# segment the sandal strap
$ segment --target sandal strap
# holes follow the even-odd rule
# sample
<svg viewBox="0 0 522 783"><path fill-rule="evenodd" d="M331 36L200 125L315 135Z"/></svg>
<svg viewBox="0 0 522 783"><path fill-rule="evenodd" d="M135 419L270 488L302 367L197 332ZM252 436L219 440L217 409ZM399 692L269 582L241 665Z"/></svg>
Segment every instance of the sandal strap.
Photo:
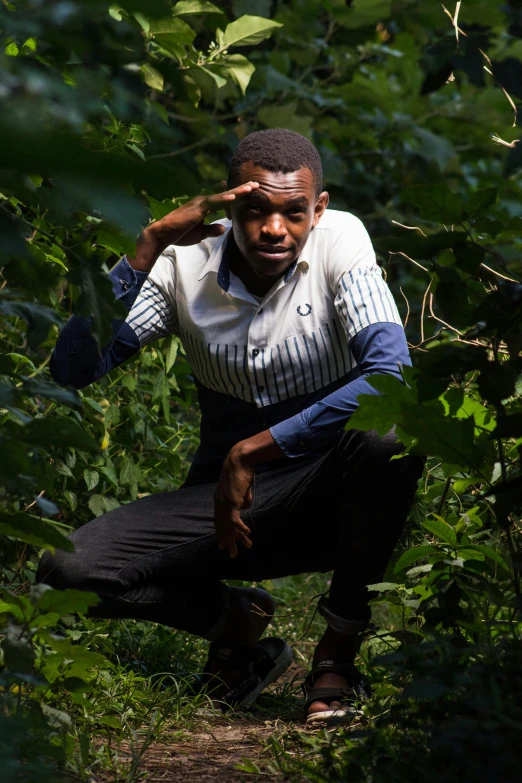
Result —
<svg viewBox="0 0 522 783"><path fill-rule="evenodd" d="M303 686L307 686L313 688L316 679L326 673L334 673L346 678L350 682L358 683L363 677L353 663L344 661L325 660L321 662L313 669L309 672L304 681Z"/></svg>

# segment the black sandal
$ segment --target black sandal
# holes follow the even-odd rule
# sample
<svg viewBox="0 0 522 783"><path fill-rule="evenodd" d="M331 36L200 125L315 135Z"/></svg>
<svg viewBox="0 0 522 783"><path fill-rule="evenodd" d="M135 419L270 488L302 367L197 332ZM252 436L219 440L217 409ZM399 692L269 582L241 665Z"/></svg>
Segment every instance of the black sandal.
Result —
<svg viewBox="0 0 522 783"><path fill-rule="evenodd" d="M211 642L208 659L204 670L201 686L211 686L216 681L214 692L219 701L222 712L232 708L250 707L262 691L269 685L275 682L289 667L293 658L292 649L284 640L276 637L269 637L261 640L253 647L235 644L225 645L220 642ZM224 662L228 668L236 669L242 673L238 680L226 687L221 679L210 671L212 664L220 661ZM209 689L207 693L212 697L213 690Z"/></svg>
<svg viewBox="0 0 522 783"><path fill-rule="evenodd" d="M358 702L367 700L371 694L371 690L368 681L358 670L354 664L329 660L324 660L306 676L302 686L305 698L305 718L308 723L327 721L349 721L362 713ZM344 687L314 688L316 680L325 673L332 673L337 674L347 679L348 685ZM341 702L341 708L320 711L308 714L309 707L316 702L322 702L328 705L335 701Z"/></svg>

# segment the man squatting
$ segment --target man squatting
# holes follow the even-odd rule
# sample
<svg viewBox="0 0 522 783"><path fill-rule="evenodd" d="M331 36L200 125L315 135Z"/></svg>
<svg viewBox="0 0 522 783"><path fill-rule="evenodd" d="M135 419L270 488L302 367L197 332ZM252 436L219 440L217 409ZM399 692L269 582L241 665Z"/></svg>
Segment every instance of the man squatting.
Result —
<svg viewBox="0 0 522 783"><path fill-rule="evenodd" d="M60 383L82 389L158 338L178 334L192 368L201 410L201 441L185 482L179 490L146 496L102 515L72 533L75 551L43 555L37 579L54 587L94 591L102 600L92 613L104 618L134 618L162 623L211 641L205 679L219 674L217 697L223 705L247 706L290 665L292 651L281 638L260 639L276 608L272 597L262 589L229 587L222 580L260 581L306 572L334 571L328 597L321 598L318 609L328 625L314 652L313 666L304 683L307 720L349 717L368 687L353 663L370 617L368 584L380 582L402 530L422 467L422 458L389 459L402 451L394 436L343 430L362 393L376 393L366 379L377 372L400 376L400 366L410 362L403 326L362 222L350 213L327 209L329 196L322 188L322 167L317 149L304 137L282 128L253 133L242 140L230 162L228 190L218 195L196 197L142 231L134 257L123 257L110 273L115 295L129 310L126 321L113 321L113 340L99 352L87 319L74 314L60 333L51 361L51 374ZM207 226L206 215L224 208L228 218Z"/></svg>

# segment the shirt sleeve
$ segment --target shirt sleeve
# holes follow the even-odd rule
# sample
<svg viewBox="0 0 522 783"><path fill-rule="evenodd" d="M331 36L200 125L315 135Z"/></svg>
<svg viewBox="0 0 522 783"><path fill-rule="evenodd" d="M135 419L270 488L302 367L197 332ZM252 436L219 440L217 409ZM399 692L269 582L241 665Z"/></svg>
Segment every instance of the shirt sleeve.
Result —
<svg viewBox="0 0 522 783"><path fill-rule="evenodd" d="M362 375L304 410L298 414L271 427L270 431L274 439L288 457L294 458L321 451L341 433L350 416L358 406L357 397L361 394L378 394L377 390L368 383L367 378L374 374L392 374L401 379L400 366L411 364L406 339L402 325L388 322L378 322L365 327L356 333L348 343Z"/></svg>
<svg viewBox="0 0 522 783"><path fill-rule="evenodd" d="M82 388L92 383L133 355L144 345L176 330L175 308L169 296L144 272L133 270L125 255L109 273L116 300L120 300L129 312L126 320L116 319L112 320L112 340L100 351L91 331L92 319L74 315L70 318L61 331L51 358L50 369L53 378L60 384Z"/></svg>

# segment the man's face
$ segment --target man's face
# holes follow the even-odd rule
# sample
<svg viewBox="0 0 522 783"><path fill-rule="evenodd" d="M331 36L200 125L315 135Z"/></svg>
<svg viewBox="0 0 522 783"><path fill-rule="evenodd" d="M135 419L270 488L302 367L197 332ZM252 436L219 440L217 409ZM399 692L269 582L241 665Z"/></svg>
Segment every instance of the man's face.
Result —
<svg viewBox="0 0 522 783"><path fill-rule="evenodd" d="M248 161L241 168L240 184L254 181L259 183L259 188L233 203L230 208L235 241L244 258L257 278L261 281L273 283L283 275L299 256L313 227L317 224L328 203L328 195L325 191L318 196L313 175L309 168L301 168L294 172L284 174L271 172Z"/></svg>

